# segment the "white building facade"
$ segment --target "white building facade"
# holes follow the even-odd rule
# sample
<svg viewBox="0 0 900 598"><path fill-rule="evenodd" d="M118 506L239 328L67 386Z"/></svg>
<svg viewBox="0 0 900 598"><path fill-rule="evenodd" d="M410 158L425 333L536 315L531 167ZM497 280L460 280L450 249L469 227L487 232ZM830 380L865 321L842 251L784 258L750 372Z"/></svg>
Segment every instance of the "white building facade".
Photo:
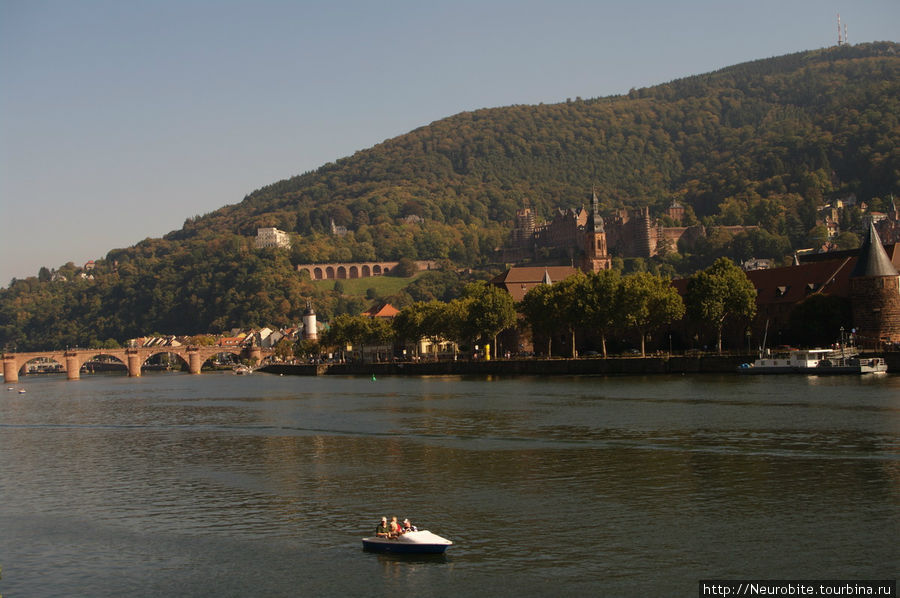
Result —
<svg viewBox="0 0 900 598"><path fill-rule="evenodd" d="M259 249L271 247L283 248L290 249L291 243L288 233L275 228L258 228L257 232L257 236L255 240L255 247Z"/></svg>

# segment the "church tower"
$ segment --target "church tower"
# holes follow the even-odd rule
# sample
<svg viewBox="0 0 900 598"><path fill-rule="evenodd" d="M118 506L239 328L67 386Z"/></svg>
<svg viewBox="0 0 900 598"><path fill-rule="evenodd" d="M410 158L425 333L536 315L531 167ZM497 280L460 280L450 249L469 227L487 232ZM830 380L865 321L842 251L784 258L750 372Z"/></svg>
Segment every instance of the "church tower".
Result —
<svg viewBox="0 0 900 598"><path fill-rule="evenodd" d="M599 211L599 203L595 190L592 195L591 212L585 227L584 244L584 259L582 265L582 269L587 272L596 272L611 268L611 262L607 250L607 242L603 219Z"/></svg>
<svg viewBox="0 0 900 598"><path fill-rule="evenodd" d="M873 224L870 220L867 238L860 248L856 264L849 278L853 323L857 333L861 338L861 346L869 346L883 339L892 342L900 342L900 275L887 255Z"/></svg>

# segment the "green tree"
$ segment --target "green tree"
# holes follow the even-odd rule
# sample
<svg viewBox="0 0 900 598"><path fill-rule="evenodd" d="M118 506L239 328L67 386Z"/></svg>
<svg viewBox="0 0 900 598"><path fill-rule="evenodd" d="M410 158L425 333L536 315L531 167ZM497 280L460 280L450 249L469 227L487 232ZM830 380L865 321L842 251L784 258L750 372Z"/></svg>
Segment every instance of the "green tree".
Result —
<svg viewBox="0 0 900 598"><path fill-rule="evenodd" d="M288 338L284 337L278 341L273 349L276 357L283 361L287 361L294 357L295 347L295 343Z"/></svg>
<svg viewBox="0 0 900 598"><path fill-rule="evenodd" d="M336 348L343 352L347 346L360 345L365 342L369 329L367 320L369 318L362 316L352 316L348 314L341 314L332 319L329 328L323 333L320 343L325 346Z"/></svg>
<svg viewBox="0 0 900 598"><path fill-rule="evenodd" d="M578 272L552 285L552 311L555 315L558 323L565 327L569 334L570 342L570 355L577 358L576 331L584 327L587 322L587 310L588 280L586 274Z"/></svg>
<svg viewBox="0 0 900 598"><path fill-rule="evenodd" d="M418 268L414 260L407 258L401 258L391 272L391 275L397 277L406 278L414 276L418 270Z"/></svg>
<svg viewBox="0 0 900 598"><path fill-rule="evenodd" d="M457 298L444 305L442 320L443 333L446 338L453 341L457 347L469 343L476 332L470 327L470 308L473 301L469 298Z"/></svg>
<svg viewBox="0 0 900 598"><path fill-rule="evenodd" d="M558 323L555 311L555 292L550 284L540 284L527 291L519 307L527 323L532 331L532 341L536 340L540 336L547 338L547 357L552 357L552 337Z"/></svg>
<svg viewBox="0 0 900 598"><path fill-rule="evenodd" d="M299 359L304 359L310 356L318 356L321 352L321 346L319 340L308 339L304 339L294 343L294 356Z"/></svg>
<svg viewBox="0 0 900 598"><path fill-rule="evenodd" d="M390 320L382 318L377 318L363 317L367 320L366 329L363 341L365 345L380 347L385 345L389 345L393 341L394 333Z"/></svg>
<svg viewBox="0 0 900 598"><path fill-rule="evenodd" d="M481 281L465 286L465 297L469 299L467 314L468 328L484 338L492 341L495 355L500 354L497 345L497 337L499 333L513 326L516 321L515 303L510 295L504 290Z"/></svg>
<svg viewBox="0 0 900 598"><path fill-rule="evenodd" d="M641 340L641 354L646 357L645 346L646 335L654 328L666 325L683 317L685 309L682 299L669 280L647 273L640 272L623 278L620 294L620 303L622 310L622 319L626 325L637 330Z"/></svg>
<svg viewBox="0 0 900 598"><path fill-rule="evenodd" d="M423 339L428 339L435 345L446 338L450 338L452 331L459 328L460 324L450 319L451 312L449 305L438 301L429 301L427 302L417 302L401 310L393 320L392 327L395 335L400 342L415 342L415 355L418 356L419 342Z"/></svg>
<svg viewBox="0 0 900 598"><path fill-rule="evenodd" d="M424 327L424 322L425 312L422 308L422 302L417 302L402 309L394 318L392 322L392 326L395 335L399 342L403 344L410 342L414 343L414 356L418 357L419 340L425 336Z"/></svg>
<svg viewBox="0 0 900 598"><path fill-rule="evenodd" d="M860 246L860 241L858 235L850 231L846 231L841 233L834 239L834 243L837 250L844 250L855 249Z"/></svg>
<svg viewBox="0 0 900 598"><path fill-rule="evenodd" d="M603 357L607 357L606 338L619 325L622 309L622 303L620 297L622 286L622 278L616 270L604 270L596 273L589 273L585 282L584 309L584 316L588 325L600 335Z"/></svg>
<svg viewBox="0 0 900 598"><path fill-rule="evenodd" d="M719 258L712 266L695 274L688 280L686 296L687 309L690 317L698 322L707 322L715 326L717 337L717 349L720 354L722 350L722 332L725 322L729 319L751 320L756 312L756 289L743 271L730 260L726 258Z"/></svg>

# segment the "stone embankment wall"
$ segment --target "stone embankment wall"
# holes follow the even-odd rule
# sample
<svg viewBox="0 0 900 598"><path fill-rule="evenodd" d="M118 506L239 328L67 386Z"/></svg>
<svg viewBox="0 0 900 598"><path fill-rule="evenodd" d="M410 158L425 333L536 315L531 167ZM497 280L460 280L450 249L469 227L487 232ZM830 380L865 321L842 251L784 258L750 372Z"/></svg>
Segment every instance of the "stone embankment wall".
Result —
<svg viewBox="0 0 900 598"><path fill-rule="evenodd" d="M482 361L452 361L405 363L358 363L315 365L273 365L263 368L265 372L289 375L516 375L609 375L626 374L630 375L735 372L740 364L753 360L745 356L675 356L667 357L588 359L537 359Z"/></svg>
<svg viewBox="0 0 900 598"><path fill-rule="evenodd" d="M359 375L363 376L402 375L412 376L433 375L627 375L723 373L736 373L739 364L752 362L756 355L726 356L707 355L703 356L670 356L640 358L576 359L537 359L482 361L455 361L404 363L362 363L303 365L271 365L261 369L269 373L289 375ZM894 351L881 354L886 360L889 373L900 373L900 352Z"/></svg>

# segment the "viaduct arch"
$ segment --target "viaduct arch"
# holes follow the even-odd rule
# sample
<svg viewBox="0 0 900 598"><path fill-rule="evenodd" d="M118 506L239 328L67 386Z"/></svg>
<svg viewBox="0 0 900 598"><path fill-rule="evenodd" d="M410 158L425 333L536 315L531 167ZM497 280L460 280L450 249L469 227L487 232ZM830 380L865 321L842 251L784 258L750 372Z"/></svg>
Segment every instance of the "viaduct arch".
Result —
<svg viewBox="0 0 900 598"><path fill-rule="evenodd" d="M297 266L298 272L307 272L311 281L365 278L389 274L399 263L398 261L381 261L379 262L358 262L302 264ZM418 270L429 270L437 268L437 263L433 261L415 261Z"/></svg>
<svg viewBox="0 0 900 598"><path fill-rule="evenodd" d="M185 346L183 347L152 347L117 349L69 349L58 351L11 353L3 353L3 370L5 382L10 383L18 382L21 371L31 361L38 358L50 359L62 365L68 380L76 380L80 378L80 369L85 363L98 356L111 356L126 365L129 377L140 377L142 365L153 356L164 353L175 354L187 364L191 374L199 374L204 363L215 355L226 353L249 359L257 364L270 357L273 353L272 349L229 347L203 347Z"/></svg>

